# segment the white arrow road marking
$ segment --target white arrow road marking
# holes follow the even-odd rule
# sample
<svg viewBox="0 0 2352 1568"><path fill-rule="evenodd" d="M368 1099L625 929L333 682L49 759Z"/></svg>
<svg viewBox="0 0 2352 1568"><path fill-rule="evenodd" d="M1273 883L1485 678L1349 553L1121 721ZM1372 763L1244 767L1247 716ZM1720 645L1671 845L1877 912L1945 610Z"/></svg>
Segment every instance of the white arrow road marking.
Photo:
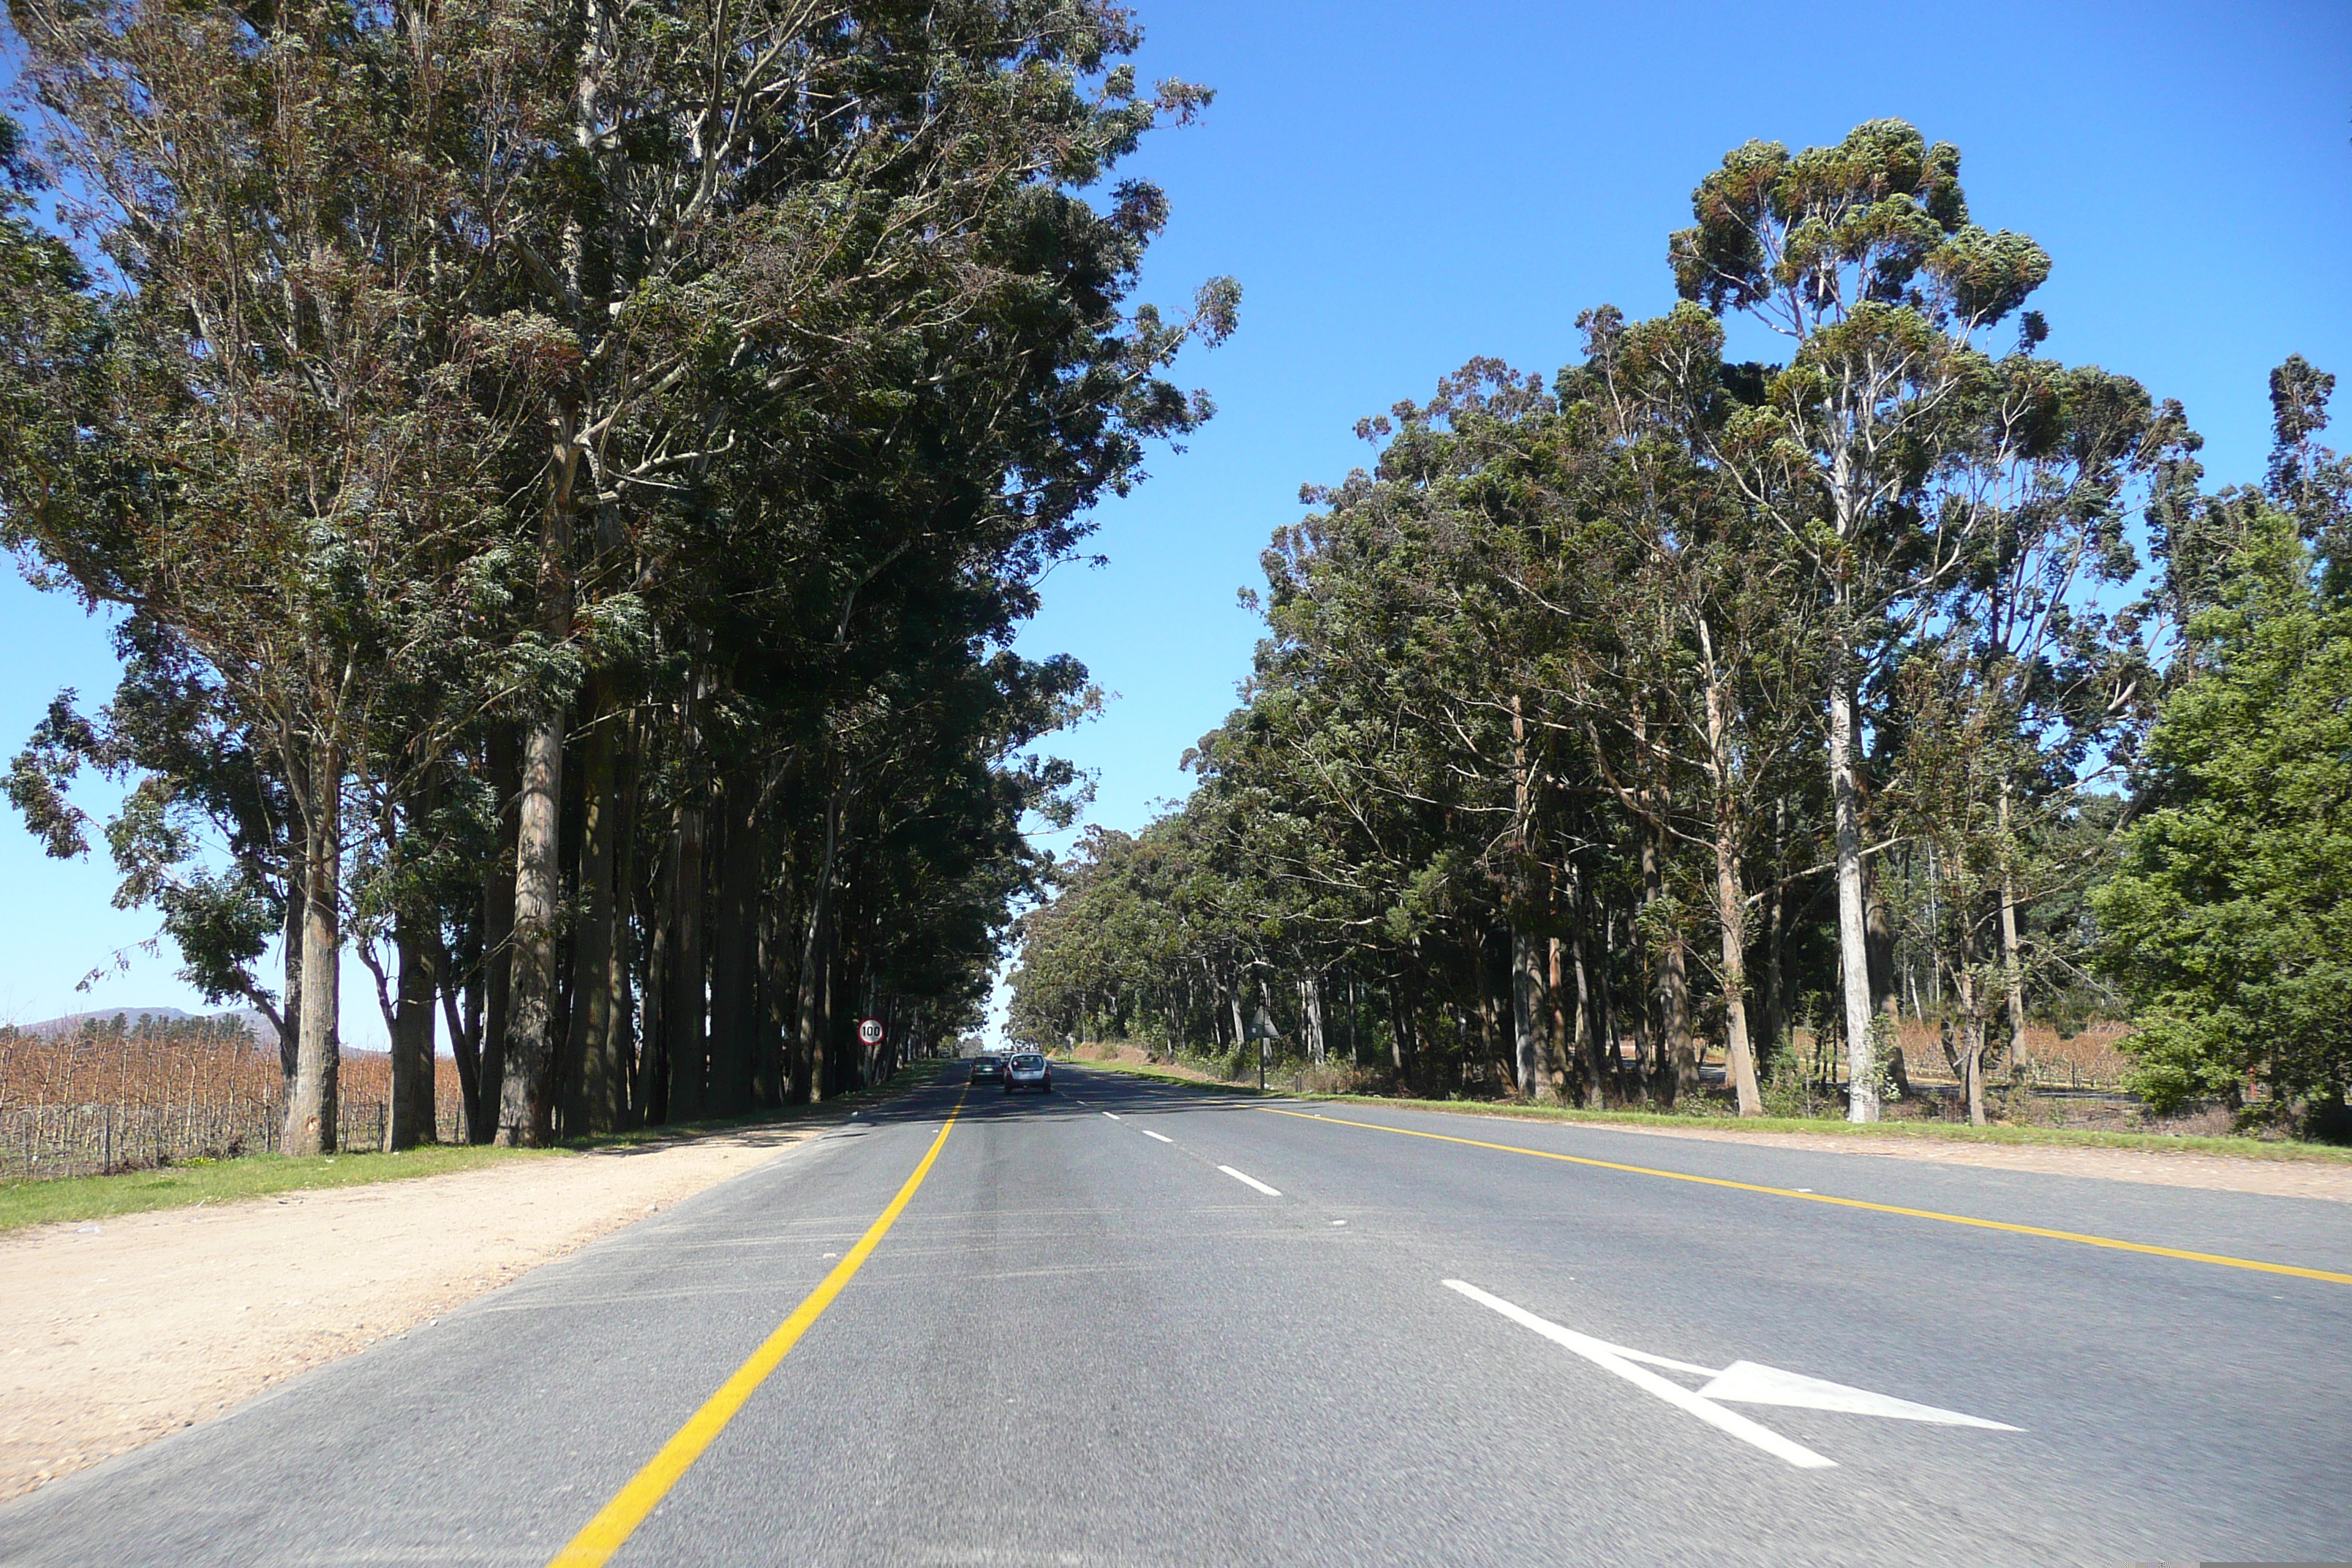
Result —
<svg viewBox="0 0 2352 1568"><path fill-rule="evenodd" d="M2009 1431L2020 1428L1743 1361L1719 1371L1612 1344L1551 1322L1465 1282L1450 1279L1440 1283L1543 1336L1727 1433L1803 1468L1835 1468L1835 1462L1727 1409L1716 1401L1776 1405ZM1654 1374L1639 1363L1711 1379L1696 1394Z"/></svg>
<svg viewBox="0 0 2352 1568"><path fill-rule="evenodd" d="M2001 1431L2021 1431L2018 1427L1740 1360L1722 1371L1699 1391L1700 1396L1722 1401L1826 1410L1949 1426L1969 1426Z"/></svg>
<svg viewBox="0 0 2352 1568"><path fill-rule="evenodd" d="M1562 1327L1459 1279L1445 1279L1442 1284L1524 1326L1724 1432L1801 1468L1835 1468L1835 1462L1634 1363L1621 1348Z"/></svg>

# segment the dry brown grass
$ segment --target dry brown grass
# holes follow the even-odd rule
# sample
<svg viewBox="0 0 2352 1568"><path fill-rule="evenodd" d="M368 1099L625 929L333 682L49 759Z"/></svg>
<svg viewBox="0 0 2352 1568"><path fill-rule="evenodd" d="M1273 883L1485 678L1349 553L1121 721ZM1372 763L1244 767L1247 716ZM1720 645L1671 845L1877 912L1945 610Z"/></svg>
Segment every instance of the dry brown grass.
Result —
<svg viewBox="0 0 2352 1568"><path fill-rule="evenodd" d="M2127 1025L2116 1021L2097 1021L2070 1037L2063 1037L2049 1024L2029 1022L2026 1031L2027 1050L2038 1082L2079 1084L2084 1088L2118 1089L2134 1061L2118 1044L2130 1032ZM1899 1038L1908 1073L1916 1079L1941 1080L1951 1079L1936 1024L1906 1019L1901 1024Z"/></svg>
<svg viewBox="0 0 2352 1568"><path fill-rule="evenodd" d="M0 1026L0 1109L106 1103L169 1106L277 1099L282 1091L276 1047L260 1044L234 1021L204 1019L147 1020L133 1027L120 1027L116 1020L91 1019L72 1034L40 1036ZM347 1049L341 1054L340 1094L354 1101L380 1101L390 1095L390 1060L386 1053ZM436 1098L454 1100L460 1090L454 1062L436 1061Z"/></svg>
<svg viewBox="0 0 2352 1568"><path fill-rule="evenodd" d="M274 1150L285 1110L278 1050L259 1044L234 1019L150 1019L127 1028L119 1018L89 1019L73 1033L45 1037L0 1026L0 1178L56 1178ZM345 1050L340 1058L337 1142L344 1149L371 1148L383 1137L390 1094L390 1059L385 1053ZM436 1135L446 1142L459 1135L461 1091L453 1062L436 1062Z"/></svg>

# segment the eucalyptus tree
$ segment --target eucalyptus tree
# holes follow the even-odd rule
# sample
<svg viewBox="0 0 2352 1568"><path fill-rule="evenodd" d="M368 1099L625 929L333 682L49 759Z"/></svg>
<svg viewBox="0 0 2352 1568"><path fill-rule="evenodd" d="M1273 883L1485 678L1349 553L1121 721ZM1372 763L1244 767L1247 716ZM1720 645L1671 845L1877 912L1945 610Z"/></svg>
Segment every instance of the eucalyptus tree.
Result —
<svg viewBox="0 0 2352 1568"><path fill-rule="evenodd" d="M89 285L105 332L105 368L78 406L84 444L103 452L104 471L74 490L36 493L37 471L12 473L11 529L84 596L162 626L216 678L218 701L264 745L299 825L302 983L286 1145L296 1151L333 1146L346 786L396 689L446 663L450 628L475 617L481 585L467 569L501 525L500 464L530 372L498 340L470 331L467 239L444 223L456 202L443 153L470 134L467 73L421 61L394 31L332 5L253 16L140 6L101 12L34 3L14 12L27 51L25 82L46 116L48 153L73 176L68 206L92 235L110 276Z"/></svg>
<svg viewBox="0 0 2352 1568"><path fill-rule="evenodd" d="M1596 619L1619 630L1618 697L1577 682L1598 769L1613 779L1612 752L1648 778L1646 789L1618 791L1652 838L1645 854L1661 859L1669 837L1705 848L1712 865L1690 879L1713 910L1718 938L1714 977L1723 1013L1727 1070L1741 1115L1759 1113L1758 1047L1749 1008L1750 904L1780 889L1751 892L1748 858L1769 807L1791 798L1790 765L1804 757L1805 693L1819 680L1817 610L1786 537L1706 458L1711 439L1741 405L1736 391L1745 374L1723 363L1720 323L1687 305L1657 321L1628 324L1607 308L1586 314L1587 359L1560 386L1570 426L1602 448L1622 477L1599 515L1616 534L1613 574L1572 567L1573 575L1605 584ZM1696 1089L1696 1062L1678 1050L1683 1089ZM1691 780L1690 800L1675 803L1676 775ZM1604 724L1622 731L1618 746L1600 743ZM1687 1009L1668 996L1669 1018Z"/></svg>
<svg viewBox="0 0 2352 1568"><path fill-rule="evenodd" d="M1896 120L1858 125L1840 144L1791 153L1782 144L1752 141L1731 152L1693 193L1694 226L1674 235L1669 253L1680 293L1716 312L1744 310L1788 339L1791 361L1769 380L1763 399L1727 420L1717 447L1727 471L1808 553L1831 621L1825 635L1827 763L1834 806L1838 935L1853 1121L1877 1117L1865 890L1864 795L1856 713L1870 649L1884 643L1883 619L1917 612L1951 576L1990 505L1971 481L2000 462L1979 449L1954 466L1979 430L1965 406L1989 369L1976 339L2020 307L2048 276L2049 258L2028 237L1972 224L1958 178L1960 153Z"/></svg>

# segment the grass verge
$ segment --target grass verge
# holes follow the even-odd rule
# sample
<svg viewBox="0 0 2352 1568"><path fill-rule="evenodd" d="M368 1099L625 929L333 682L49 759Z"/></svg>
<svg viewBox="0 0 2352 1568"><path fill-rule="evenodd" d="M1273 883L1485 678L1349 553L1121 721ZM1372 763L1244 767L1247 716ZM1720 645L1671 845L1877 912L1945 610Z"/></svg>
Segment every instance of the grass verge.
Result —
<svg viewBox="0 0 2352 1568"><path fill-rule="evenodd" d="M919 1086L940 1074L942 1061L910 1063L884 1084L824 1103L679 1125L638 1129L576 1140L551 1151L460 1145L432 1145L392 1154L370 1152L300 1158L268 1153L100 1175L0 1184L0 1234L37 1224L97 1220L172 1207L216 1204L288 1192L341 1187L456 1173L511 1161L564 1157L595 1148L680 1142L714 1132L803 1121L863 1108Z"/></svg>
<svg viewBox="0 0 2352 1568"><path fill-rule="evenodd" d="M291 1191L339 1187L446 1173L511 1160L559 1157L569 1151L537 1151L438 1144L392 1154L373 1152L307 1157L264 1154L101 1175L9 1183L0 1186L0 1234L27 1226L66 1221L99 1219L170 1207L219 1203Z"/></svg>
<svg viewBox="0 0 2352 1568"><path fill-rule="evenodd" d="M1946 1123L1895 1121L1858 1124L1838 1120L1695 1116L1633 1110L1600 1110L1475 1102L1402 1100L1375 1096L1309 1095L1293 1098L1514 1119L1638 1125L1687 1131L1773 1132L1988 1144L2115 1149L2163 1153L2190 1153L2263 1161L2333 1164L2352 1164L2352 1149L2257 1139L2013 1126L1971 1127Z"/></svg>
<svg viewBox="0 0 2352 1568"><path fill-rule="evenodd" d="M1860 1138L1892 1138L1968 1143L2114 1149L2165 1153L2190 1153L2263 1161L2337 1164L2352 1163L2352 1149L2257 1139L2015 1126L1977 1128L1946 1123L1895 1121L1859 1124L1835 1120L1686 1115L1628 1110L1598 1110L1464 1100L1433 1100L1285 1091L1286 1099L1540 1121L1646 1126L1673 1131L1799 1133ZM1082 1069L1105 1070L1203 1092L1257 1096L1256 1086L1208 1083L1125 1062L1072 1062Z"/></svg>

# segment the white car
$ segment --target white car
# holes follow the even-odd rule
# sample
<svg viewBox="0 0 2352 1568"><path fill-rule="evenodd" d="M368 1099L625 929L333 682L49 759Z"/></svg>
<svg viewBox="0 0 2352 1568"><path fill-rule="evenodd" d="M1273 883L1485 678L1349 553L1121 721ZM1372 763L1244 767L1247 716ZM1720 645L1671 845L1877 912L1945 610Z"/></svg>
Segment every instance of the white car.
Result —
<svg viewBox="0 0 2352 1568"><path fill-rule="evenodd" d="M1008 1095L1021 1089L1034 1089L1045 1093L1052 1092L1050 1068L1042 1054L1032 1052L1012 1055L1005 1059L1003 1091Z"/></svg>

